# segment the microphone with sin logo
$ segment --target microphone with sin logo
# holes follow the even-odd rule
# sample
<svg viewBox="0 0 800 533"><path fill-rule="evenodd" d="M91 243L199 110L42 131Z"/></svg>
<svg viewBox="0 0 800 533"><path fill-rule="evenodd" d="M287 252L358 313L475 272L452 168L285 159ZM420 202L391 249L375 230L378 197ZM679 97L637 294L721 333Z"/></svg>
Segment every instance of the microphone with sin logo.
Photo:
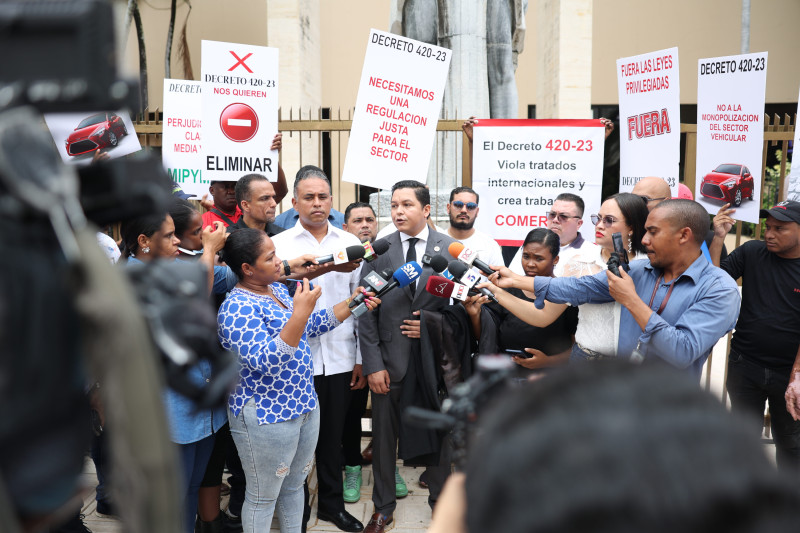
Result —
<svg viewBox="0 0 800 533"><path fill-rule="evenodd" d="M412 261L403 265L391 274L391 279L376 292L376 297L380 298L393 289L397 287L406 287L416 280L420 275L422 271L422 267L417 261ZM367 310L366 305L362 303L364 299L362 295L357 295L350 304L355 304L351 311L353 315L359 316ZM366 281L372 287L373 281L379 283L375 277L372 281ZM354 302L358 301L361 296L359 304ZM381 273L385 274L386 270Z"/></svg>

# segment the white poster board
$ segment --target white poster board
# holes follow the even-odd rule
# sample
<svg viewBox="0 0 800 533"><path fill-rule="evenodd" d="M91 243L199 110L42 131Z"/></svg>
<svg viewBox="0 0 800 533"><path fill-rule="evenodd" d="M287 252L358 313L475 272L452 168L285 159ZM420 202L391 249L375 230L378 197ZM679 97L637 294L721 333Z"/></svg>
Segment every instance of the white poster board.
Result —
<svg viewBox="0 0 800 533"><path fill-rule="evenodd" d="M63 161L68 164L79 165L89 165L98 151L106 154L112 159L125 156L142 149L127 110L113 111L96 111L76 113L52 113L44 114L44 119Z"/></svg>
<svg viewBox="0 0 800 533"><path fill-rule="evenodd" d="M617 60L620 127L620 192L630 192L640 179L647 176L661 177L671 186L673 198L677 196L679 177L680 145L680 96L678 48L663 50Z"/></svg>
<svg viewBox="0 0 800 533"><path fill-rule="evenodd" d="M367 47L342 177L343 181L387 189L399 180L412 179L424 182L427 173L451 57L450 50L381 31L371 29Z"/></svg>
<svg viewBox="0 0 800 533"><path fill-rule="evenodd" d="M758 222L762 169L767 52L705 59L698 60L697 159L695 200L701 203L713 215L726 203L737 204L735 218L747 222Z"/></svg>
<svg viewBox="0 0 800 533"><path fill-rule="evenodd" d="M474 126L473 157L473 187L480 196L480 215L476 220L476 228L489 234L502 246L520 246L528 232L537 227L547 227L546 213L551 209L555 197L566 192L580 196L585 201L584 222L588 221L590 214L598 212L601 202L604 138L604 125L598 120L531 120L481 120Z"/></svg>
<svg viewBox="0 0 800 533"><path fill-rule="evenodd" d="M203 40L201 49L202 97L203 180L235 181L244 175L252 173L262 174L272 181L277 180L278 151L269 150L273 139L278 130L278 49L260 46Z"/></svg>
<svg viewBox="0 0 800 533"><path fill-rule="evenodd" d="M793 151L789 176L787 178L788 184L786 200L800 201L800 160L798 160L796 155L798 148L800 145L800 129L795 122L795 134L793 144ZM798 108L796 117L800 117L800 93L798 96ZM783 154L783 158L788 158L788 154Z"/></svg>
<svg viewBox="0 0 800 533"><path fill-rule="evenodd" d="M187 193L199 198L208 193L208 181L202 179L202 167L204 162L201 141L201 81L164 79L162 137L162 161L170 177Z"/></svg>

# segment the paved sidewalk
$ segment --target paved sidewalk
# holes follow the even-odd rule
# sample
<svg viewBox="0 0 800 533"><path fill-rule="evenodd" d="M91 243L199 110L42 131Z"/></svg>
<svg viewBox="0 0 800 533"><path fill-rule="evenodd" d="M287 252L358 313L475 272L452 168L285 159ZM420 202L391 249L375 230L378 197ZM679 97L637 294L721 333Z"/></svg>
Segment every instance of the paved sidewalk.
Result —
<svg viewBox="0 0 800 533"><path fill-rule="evenodd" d="M386 530L396 533L420 533L425 531L430 521L431 512L427 502L429 490L419 487L418 480L425 468L404 467L399 463L401 473L407 484L409 491L408 496L399 500L393 522ZM113 518L98 515L96 511L95 492L91 491L85 500L82 512L85 516L84 523L93 533L123 533L124 529L121 523ZM371 466L364 466L362 472L361 500L353 504L346 504L346 509L366 526L373 511L371 498L373 481ZM308 532L336 532L341 530L331 523L316 520L316 477L314 469L311 479L312 512L308 527ZM96 486L96 477L92 460L86 459L85 483L90 486ZM276 518L272 525L271 532L280 532ZM227 495L221 502L222 509L227 505ZM368 439L364 439L362 447L366 446Z"/></svg>

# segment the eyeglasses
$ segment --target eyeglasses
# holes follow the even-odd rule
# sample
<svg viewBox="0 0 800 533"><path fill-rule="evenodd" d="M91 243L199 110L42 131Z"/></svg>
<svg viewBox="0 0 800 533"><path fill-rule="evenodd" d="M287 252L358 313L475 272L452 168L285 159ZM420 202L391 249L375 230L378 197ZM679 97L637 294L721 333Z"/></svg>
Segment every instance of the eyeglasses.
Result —
<svg viewBox="0 0 800 533"><path fill-rule="evenodd" d="M469 202L465 204L464 202L460 201L454 201L450 203L454 207L459 210L463 209L466 205L467 210L470 211L474 211L478 206L478 204L473 202Z"/></svg>
<svg viewBox="0 0 800 533"><path fill-rule="evenodd" d="M604 227L609 227L618 221L618 219L610 215L601 216L596 214L591 214L590 218L592 222L595 226L599 224L602 220Z"/></svg>
<svg viewBox="0 0 800 533"><path fill-rule="evenodd" d="M651 202L658 201L662 201L668 199L669 197L650 198L650 197L643 195L636 195L638 196L644 200L645 202L649 204Z"/></svg>
<svg viewBox="0 0 800 533"><path fill-rule="evenodd" d="M583 218L580 216L574 216L567 213L558 213L553 211L549 211L551 212L546 213L547 219L551 221L556 219L560 222L563 222L573 218L578 219Z"/></svg>

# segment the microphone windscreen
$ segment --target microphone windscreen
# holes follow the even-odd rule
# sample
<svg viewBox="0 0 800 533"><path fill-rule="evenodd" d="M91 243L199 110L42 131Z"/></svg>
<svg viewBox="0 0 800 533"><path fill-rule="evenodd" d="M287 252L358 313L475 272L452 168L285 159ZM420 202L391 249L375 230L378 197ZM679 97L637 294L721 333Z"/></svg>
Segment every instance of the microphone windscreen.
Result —
<svg viewBox="0 0 800 533"><path fill-rule="evenodd" d="M393 278L397 281L400 287L404 287L409 285L419 277L423 267L417 261L412 261L403 265L392 274Z"/></svg>
<svg viewBox="0 0 800 533"><path fill-rule="evenodd" d="M448 271L457 279L462 277L466 273L469 268L465 263L459 260L454 260L449 263L448 267Z"/></svg>
<svg viewBox="0 0 800 533"><path fill-rule="evenodd" d="M425 288L427 292L440 297L449 297L455 284L454 282L440 276L431 276L428 280Z"/></svg>
<svg viewBox="0 0 800 533"><path fill-rule="evenodd" d="M388 280L389 279L393 277L394 271L390 268L384 268L380 273L381 277Z"/></svg>
<svg viewBox="0 0 800 533"><path fill-rule="evenodd" d="M385 239L379 239L372 243L372 247L373 251L376 255L381 255L387 252L390 246L390 242Z"/></svg>
<svg viewBox="0 0 800 533"><path fill-rule="evenodd" d="M365 248L361 245L354 245L346 248L346 252L348 261L351 261L363 258L366 252Z"/></svg>
<svg viewBox="0 0 800 533"><path fill-rule="evenodd" d="M441 255L437 255L432 257L430 261L430 266L435 272L440 273L447 269L448 265L447 259Z"/></svg>
<svg viewBox="0 0 800 533"><path fill-rule="evenodd" d="M458 257L458 255L462 252L465 247L462 243L458 242L454 242L449 245L448 250L448 251L453 258Z"/></svg>

